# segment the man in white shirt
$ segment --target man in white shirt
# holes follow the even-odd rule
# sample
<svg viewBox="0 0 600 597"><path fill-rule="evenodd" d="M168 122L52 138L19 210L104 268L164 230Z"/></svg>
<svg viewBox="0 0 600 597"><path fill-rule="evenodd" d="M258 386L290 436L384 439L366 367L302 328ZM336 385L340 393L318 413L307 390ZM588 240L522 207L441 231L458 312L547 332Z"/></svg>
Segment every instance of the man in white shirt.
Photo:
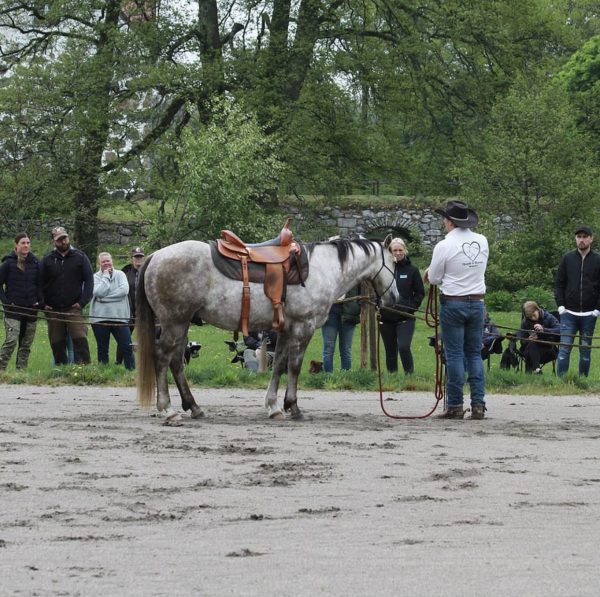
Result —
<svg viewBox="0 0 600 597"><path fill-rule="evenodd" d="M463 419L465 411L463 407L463 394L465 367L468 374L468 382L470 387L471 419L483 419L485 415L485 384L483 364L481 357L481 341L485 317L485 274L489 253L487 238L470 230L478 224L478 215L461 201L449 201L444 208L434 210L442 215L447 234L444 240L440 241L434 249L430 266L424 273L424 282L441 286L441 301L440 322L446 360L448 409L439 417L453 419Z"/></svg>

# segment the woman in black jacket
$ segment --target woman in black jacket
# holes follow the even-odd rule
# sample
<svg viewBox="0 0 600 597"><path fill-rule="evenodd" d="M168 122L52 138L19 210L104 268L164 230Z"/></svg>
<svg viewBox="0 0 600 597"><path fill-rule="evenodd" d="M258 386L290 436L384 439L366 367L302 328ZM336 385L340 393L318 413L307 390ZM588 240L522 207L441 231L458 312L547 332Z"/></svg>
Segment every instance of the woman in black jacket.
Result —
<svg viewBox="0 0 600 597"><path fill-rule="evenodd" d="M524 357L526 373L541 373L541 365L556 359L558 352L558 344L560 340L560 322L549 312L539 307L535 301L526 301L523 306L523 317L517 336L522 340L521 347L521 353Z"/></svg>
<svg viewBox="0 0 600 597"><path fill-rule="evenodd" d="M388 248L396 260L394 274L399 295L398 303L391 309L382 309L381 332L385 350L387 370L392 373L398 370L398 354L399 352L405 374L412 374L414 370L413 356L410 348L415 329L415 321L413 314L420 306L425 294L423 282L418 268L412 265L408 257L405 242L400 238L394 238L390 243Z"/></svg>
<svg viewBox="0 0 600 597"><path fill-rule="evenodd" d="M23 369L27 367L30 351L35 335L37 319L37 309L41 307L42 299L41 287L39 283L39 263L37 259L30 251L30 239L26 233L18 233L15 238L15 250L3 258L0 268L0 300L4 306L5 340L0 350L0 370L5 370L16 347L17 353L16 365L17 369Z"/></svg>

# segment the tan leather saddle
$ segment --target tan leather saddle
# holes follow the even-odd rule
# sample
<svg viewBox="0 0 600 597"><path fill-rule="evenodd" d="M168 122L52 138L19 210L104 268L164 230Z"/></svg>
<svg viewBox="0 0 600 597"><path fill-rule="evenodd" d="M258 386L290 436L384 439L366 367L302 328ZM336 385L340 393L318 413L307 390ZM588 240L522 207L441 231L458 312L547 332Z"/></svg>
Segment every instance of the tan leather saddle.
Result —
<svg viewBox="0 0 600 597"><path fill-rule="evenodd" d="M228 230L221 230L221 239L217 240L217 249L219 254L227 258L239 261L241 265L243 286L240 325L243 334L248 336L250 307L250 293L248 263L263 264L265 269L264 282L264 293L271 300L273 307L272 329L278 331L284 326L284 309L283 298L287 275L294 260L301 272L299 261L301 246L293 240L293 235L290 228L291 218L287 218L279 236L272 240L257 244L246 244L234 233Z"/></svg>

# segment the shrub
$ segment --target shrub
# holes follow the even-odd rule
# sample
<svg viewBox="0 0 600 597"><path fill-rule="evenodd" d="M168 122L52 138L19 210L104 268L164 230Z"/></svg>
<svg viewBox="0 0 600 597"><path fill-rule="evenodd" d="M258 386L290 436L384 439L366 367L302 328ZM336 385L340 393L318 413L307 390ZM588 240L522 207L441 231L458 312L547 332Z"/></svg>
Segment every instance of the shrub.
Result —
<svg viewBox="0 0 600 597"><path fill-rule="evenodd" d="M516 301L512 293L505 290L498 290L498 291L487 292L485 301L487 310L490 311L495 311L508 312L514 310L516 305Z"/></svg>
<svg viewBox="0 0 600 597"><path fill-rule="evenodd" d="M553 310L556 308L553 293L545 288L534 286L528 286L515 293L515 297L517 301L516 309L519 310L525 301L534 301L539 305L548 310Z"/></svg>

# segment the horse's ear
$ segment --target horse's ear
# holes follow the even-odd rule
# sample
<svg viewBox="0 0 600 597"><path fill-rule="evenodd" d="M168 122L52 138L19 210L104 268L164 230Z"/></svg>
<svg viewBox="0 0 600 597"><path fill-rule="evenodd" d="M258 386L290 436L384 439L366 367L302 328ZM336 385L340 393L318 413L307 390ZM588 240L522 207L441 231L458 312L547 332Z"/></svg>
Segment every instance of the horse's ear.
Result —
<svg viewBox="0 0 600 597"><path fill-rule="evenodd" d="M384 247L387 249L389 246L393 237L391 233L385 237L385 238L383 242Z"/></svg>

